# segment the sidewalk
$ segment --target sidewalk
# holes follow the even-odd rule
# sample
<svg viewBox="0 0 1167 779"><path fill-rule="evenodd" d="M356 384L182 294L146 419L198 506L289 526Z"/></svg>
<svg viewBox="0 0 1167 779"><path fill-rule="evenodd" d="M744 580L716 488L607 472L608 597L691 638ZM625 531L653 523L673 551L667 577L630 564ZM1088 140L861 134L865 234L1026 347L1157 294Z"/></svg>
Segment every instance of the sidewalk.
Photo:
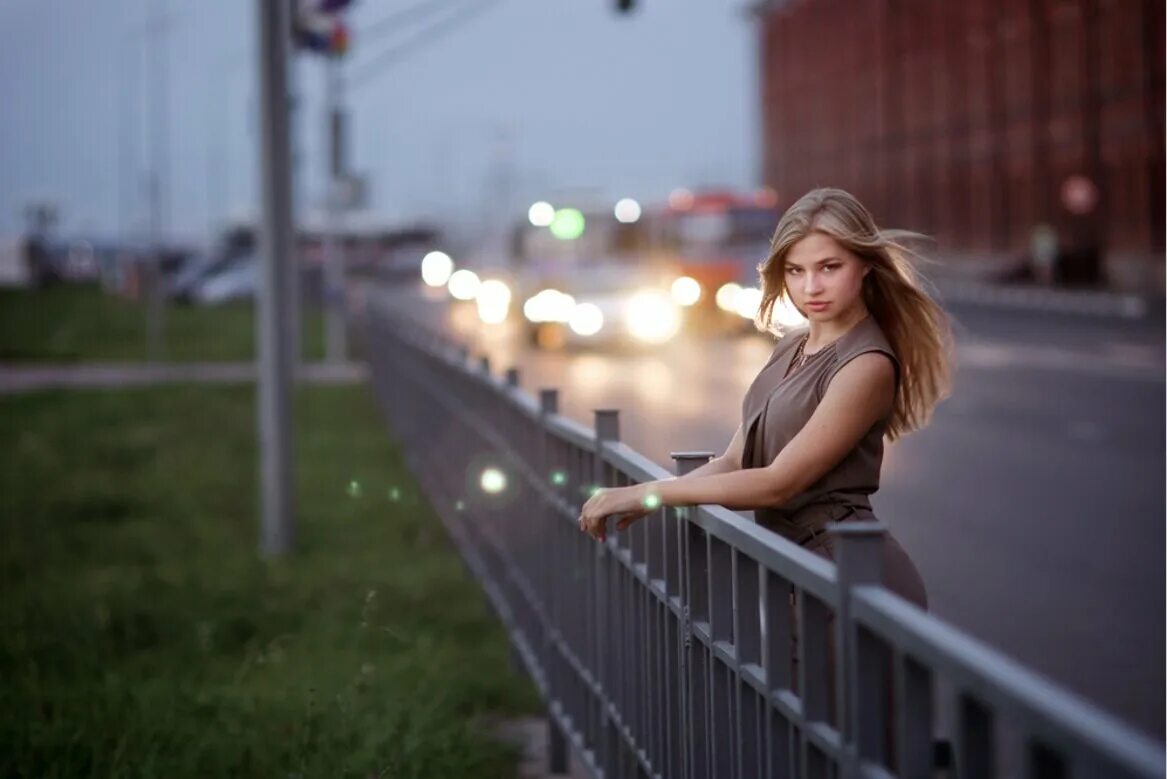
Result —
<svg viewBox="0 0 1167 779"><path fill-rule="evenodd" d="M952 253L936 257L935 263L919 263L916 268L936 289L943 301L1092 316L1140 319L1155 311L1161 311L1164 305L1162 289L1151 289L1145 294L1125 293L1102 289L1044 287L1038 284L1001 281L1023 268L1023 263L1008 256L972 253Z"/></svg>
<svg viewBox="0 0 1167 779"><path fill-rule="evenodd" d="M0 363L0 395L55 389L142 386L188 383L233 384L255 382L258 368L251 362L218 362L214 363L88 363L62 364ZM296 381L314 384L344 384L365 382L368 376L367 366L362 363L311 363L298 366Z"/></svg>

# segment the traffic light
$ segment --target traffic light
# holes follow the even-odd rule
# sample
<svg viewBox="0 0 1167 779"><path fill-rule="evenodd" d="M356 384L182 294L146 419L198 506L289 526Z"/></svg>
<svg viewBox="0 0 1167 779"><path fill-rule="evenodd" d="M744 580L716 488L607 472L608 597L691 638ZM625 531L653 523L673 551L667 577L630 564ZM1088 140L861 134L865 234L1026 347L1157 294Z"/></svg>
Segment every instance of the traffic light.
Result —
<svg viewBox="0 0 1167 779"><path fill-rule="evenodd" d="M349 0L300 0L299 8L293 19L294 39L299 47L331 57L343 57L350 47L350 37L349 30L343 22L340 13L353 3Z"/></svg>

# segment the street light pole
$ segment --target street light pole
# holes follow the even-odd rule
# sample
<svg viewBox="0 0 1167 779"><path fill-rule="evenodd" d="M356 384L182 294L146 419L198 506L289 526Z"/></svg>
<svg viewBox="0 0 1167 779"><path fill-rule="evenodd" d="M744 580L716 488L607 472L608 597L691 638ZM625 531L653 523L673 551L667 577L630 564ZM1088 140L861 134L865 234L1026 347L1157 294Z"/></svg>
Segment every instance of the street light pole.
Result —
<svg viewBox="0 0 1167 779"><path fill-rule="evenodd" d="M260 236L261 278L259 289L258 349L259 369L257 398L259 427L262 525L259 549L264 556L279 556L290 551L294 542L294 521L292 407L291 393L293 365L287 344L289 311L286 274L296 271L293 265L293 241L288 77L290 38L290 4L285 0L256 0L259 40L259 67L261 102L261 154L262 228Z"/></svg>
<svg viewBox="0 0 1167 779"><path fill-rule="evenodd" d="M152 170L149 182L151 235L155 257L146 270L147 348L149 360L161 360L165 355L165 340L164 335L165 319L163 281L163 261L168 212L169 166L169 85L166 54L169 19L164 7L165 0L158 0L156 15L152 23L151 68L154 78L152 123Z"/></svg>
<svg viewBox="0 0 1167 779"><path fill-rule="evenodd" d="M340 189L345 172L344 123L342 94L343 88L340 56L328 55L325 62L326 160L327 166L323 239L324 298L326 310L326 358L329 363L343 362L347 357L347 340L344 305L345 287L344 249L342 231L343 206Z"/></svg>

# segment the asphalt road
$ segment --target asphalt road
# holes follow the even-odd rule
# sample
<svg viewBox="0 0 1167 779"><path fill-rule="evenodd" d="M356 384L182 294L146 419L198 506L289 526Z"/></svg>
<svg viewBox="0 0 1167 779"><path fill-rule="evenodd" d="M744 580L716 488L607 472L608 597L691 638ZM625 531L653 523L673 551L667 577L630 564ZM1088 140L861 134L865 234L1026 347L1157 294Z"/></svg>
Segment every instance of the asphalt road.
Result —
<svg viewBox="0 0 1167 779"><path fill-rule="evenodd" d="M938 408L930 426L888 447L875 509L916 561L926 581L932 612L1162 740L1164 731L1165 647L1164 327L1161 319L1138 322L952 303L958 358L954 395ZM671 450L723 450L738 425L742 395L773 347L761 336L686 341L644 354L532 353L508 326L480 327L468 306L453 308L414 289L377 290L379 300L468 339L477 354L488 354L496 370L519 366L524 388L558 387L562 412L590 425L596 408L620 408L622 440L669 468Z"/></svg>

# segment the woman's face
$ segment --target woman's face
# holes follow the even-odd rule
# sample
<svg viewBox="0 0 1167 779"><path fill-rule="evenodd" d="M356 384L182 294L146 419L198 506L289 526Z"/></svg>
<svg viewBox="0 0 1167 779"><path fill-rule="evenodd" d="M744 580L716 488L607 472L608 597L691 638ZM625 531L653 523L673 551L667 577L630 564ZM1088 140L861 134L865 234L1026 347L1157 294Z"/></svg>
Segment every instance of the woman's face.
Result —
<svg viewBox="0 0 1167 779"><path fill-rule="evenodd" d="M808 320L829 321L850 310L860 301L863 277L868 270L868 264L830 237L821 233L811 233L791 246L785 258L784 276L787 293L794 304Z"/></svg>

